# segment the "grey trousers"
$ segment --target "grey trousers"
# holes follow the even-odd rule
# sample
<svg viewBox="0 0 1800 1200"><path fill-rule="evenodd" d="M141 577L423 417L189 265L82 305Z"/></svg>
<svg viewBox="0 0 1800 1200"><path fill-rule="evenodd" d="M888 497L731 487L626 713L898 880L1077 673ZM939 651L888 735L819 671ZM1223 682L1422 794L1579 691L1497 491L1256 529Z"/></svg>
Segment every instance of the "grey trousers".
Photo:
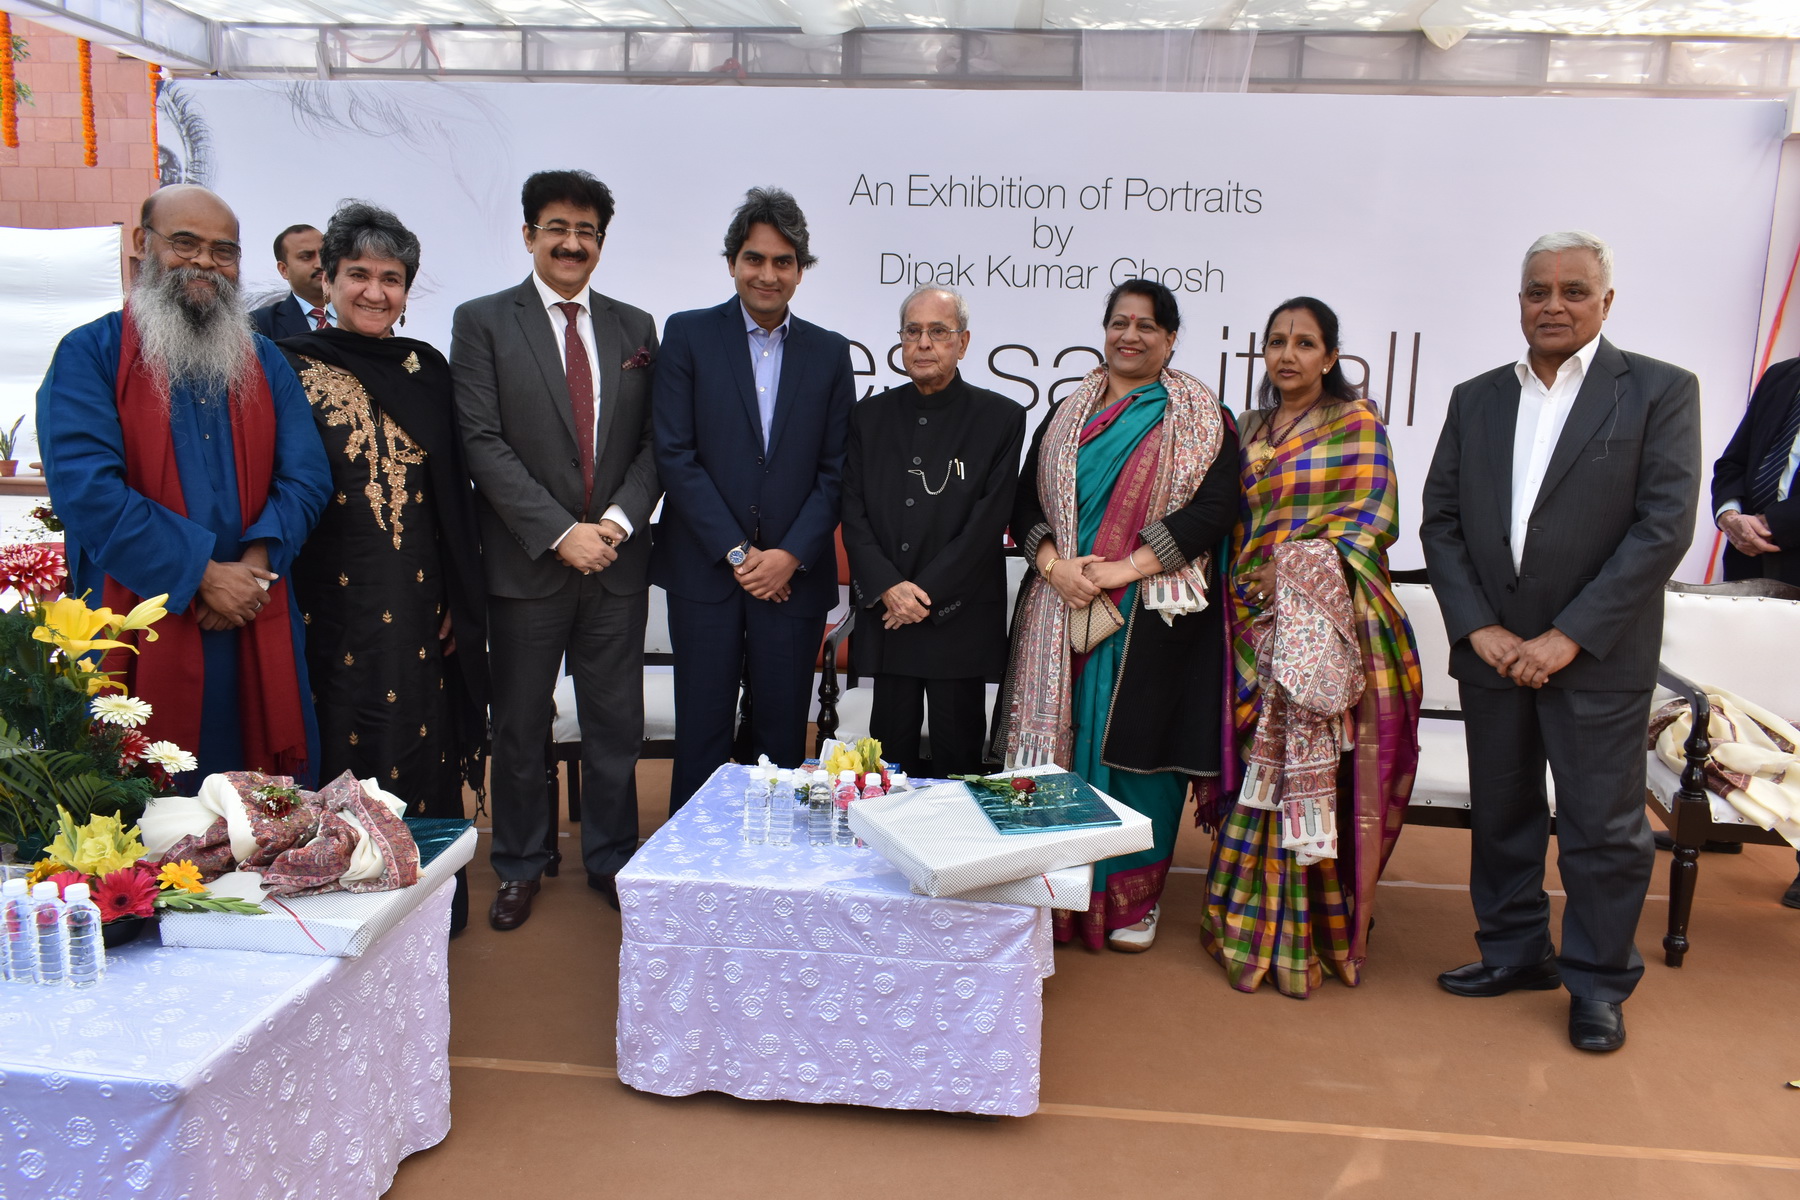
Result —
<svg viewBox="0 0 1800 1200"><path fill-rule="evenodd" d="M1652 835L1645 811L1646 735L1652 692L1480 687L1465 683L1460 686L1470 771L1472 829L1470 883L1483 961L1495 966L1523 966L1538 962L1553 949L1549 929L1550 903L1542 884L1551 823L1543 783L1546 760L1555 783L1559 873L1567 895L1558 965L1565 986L1574 997L1620 1003L1630 995L1644 969L1633 940L1654 864Z"/></svg>
<svg viewBox="0 0 1800 1200"><path fill-rule="evenodd" d="M566 657L575 692L582 738L581 852L587 873L611 877L633 856L637 845L638 817L635 771L643 740L643 639L648 610L648 591L616 596L601 585L599 577L572 573L562 589L547 598L525 600L488 596L491 689L493 835L490 862L501 881L538 879L550 859L545 847L550 818L546 796L545 753L554 714L553 695L558 666Z"/></svg>

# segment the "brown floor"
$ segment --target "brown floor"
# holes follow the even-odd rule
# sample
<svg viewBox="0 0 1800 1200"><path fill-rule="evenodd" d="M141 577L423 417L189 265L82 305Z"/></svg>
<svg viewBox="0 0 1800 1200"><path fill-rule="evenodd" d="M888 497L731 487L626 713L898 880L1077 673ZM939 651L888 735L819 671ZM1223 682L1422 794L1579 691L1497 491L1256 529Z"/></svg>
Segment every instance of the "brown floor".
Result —
<svg viewBox="0 0 1800 1200"><path fill-rule="evenodd" d="M1330 983L1309 1001L1234 993L1196 943L1208 841L1191 827L1181 837L1157 946L1139 957L1059 948L1056 974L1046 981L1042 1108L1034 1117L984 1122L933 1114L739 1100L714 1094L672 1100L633 1092L613 1077L619 921L576 866L546 884L527 926L499 935L484 923L494 885L483 846L471 871L476 920L451 946L453 1130L444 1144L405 1160L388 1195L396 1200L505 1200L523 1196L869 1198L1216 1196L1363 1197L1791 1198L1800 1195L1800 1092L1782 1086L1800 1072L1800 914L1776 903L1796 868L1793 853L1752 845L1739 857L1703 855L1688 965L1673 971L1661 963L1668 855L1661 854L1638 940L1650 963L1627 1012L1629 1044L1612 1056L1583 1055L1566 1043L1564 993L1527 993L1480 1001L1451 997L1434 984L1435 973L1474 958L1464 831L1408 828L1390 864L1366 981L1357 990ZM645 762L638 773L646 835L666 808L668 762Z"/></svg>

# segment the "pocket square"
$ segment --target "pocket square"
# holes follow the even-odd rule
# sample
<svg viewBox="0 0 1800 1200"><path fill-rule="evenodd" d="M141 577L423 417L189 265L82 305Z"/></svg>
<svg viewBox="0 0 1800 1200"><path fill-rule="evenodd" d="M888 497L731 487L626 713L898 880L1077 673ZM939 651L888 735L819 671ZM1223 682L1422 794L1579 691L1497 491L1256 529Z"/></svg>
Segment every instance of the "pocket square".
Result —
<svg viewBox="0 0 1800 1200"><path fill-rule="evenodd" d="M622 364L622 369L628 370L646 367L652 364L653 359L646 346L640 346L634 354Z"/></svg>

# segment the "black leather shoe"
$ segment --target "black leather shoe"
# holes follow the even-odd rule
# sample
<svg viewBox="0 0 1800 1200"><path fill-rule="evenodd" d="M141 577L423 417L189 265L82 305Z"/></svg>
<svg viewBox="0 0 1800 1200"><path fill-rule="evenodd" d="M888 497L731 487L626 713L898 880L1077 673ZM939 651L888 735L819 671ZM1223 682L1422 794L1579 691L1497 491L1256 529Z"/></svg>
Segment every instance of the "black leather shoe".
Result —
<svg viewBox="0 0 1800 1200"><path fill-rule="evenodd" d="M1794 882L1787 890L1781 898L1781 902L1784 906L1795 909L1800 909L1800 876L1797 876Z"/></svg>
<svg viewBox="0 0 1800 1200"><path fill-rule="evenodd" d="M1721 854L1741 854L1743 850L1743 843L1725 841L1707 840L1702 842L1699 848L1702 852ZM1673 850L1675 844L1673 836L1663 831L1655 831L1653 837L1656 849L1668 851Z"/></svg>
<svg viewBox="0 0 1800 1200"><path fill-rule="evenodd" d="M524 923L530 915L532 898L540 891L540 885L537 879L522 881L507 881L500 884L499 892L490 909L490 924L495 930L506 931L515 929Z"/></svg>
<svg viewBox="0 0 1800 1200"><path fill-rule="evenodd" d="M1562 986L1554 955L1548 955L1539 963L1527 966L1496 966L1480 961L1440 974L1437 981L1447 992L1468 997L1485 997L1498 996L1517 990L1553 990Z"/></svg>
<svg viewBox="0 0 1800 1200"><path fill-rule="evenodd" d="M587 876L588 886L601 893L607 902L614 911L619 911L620 907L614 876L597 874L590 872Z"/></svg>
<svg viewBox="0 0 1800 1200"><path fill-rule="evenodd" d="M1577 1049L1593 1052L1608 1052L1616 1050L1624 1044L1626 1036L1621 1004L1571 997L1569 1028L1570 1041Z"/></svg>

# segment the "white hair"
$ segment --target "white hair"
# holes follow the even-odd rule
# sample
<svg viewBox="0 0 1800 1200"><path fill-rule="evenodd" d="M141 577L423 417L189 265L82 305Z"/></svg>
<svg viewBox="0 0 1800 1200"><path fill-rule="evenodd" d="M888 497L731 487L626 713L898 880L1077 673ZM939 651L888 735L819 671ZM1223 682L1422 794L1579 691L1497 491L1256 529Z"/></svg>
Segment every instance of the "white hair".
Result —
<svg viewBox="0 0 1800 1200"><path fill-rule="evenodd" d="M953 288L934 285L927 285L916 289L905 298L900 307L900 322L903 327L907 319L907 313L912 303L921 296L934 293L949 297L955 308L959 328L965 330L969 329L969 310L967 302L960 292Z"/></svg>
<svg viewBox="0 0 1800 1200"><path fill-rule="evenodd" d="M237 282L220 273L192 267L166 268L156 256L147 256L130 294L130 316L138 331L142 356L166 404L174 384L190 384L204 391L239 391L238 386L251 380L259 366L245 300ZM198 277L207 277L216 287L212 300L197 305L187 292L187 283Z"/></svg>
<svg viewBox="0 0 1800 1200"><path fill-rule="evenodd" d="M1531 260L1540 253L1576 250L1588 250L1596 256L1600 269L1602 291L1611 290L1613 281L1613 252L1608 244L1593 234L1579 230L1547 233L1534 241L1526 253L1521 267L1521 285L1528 279Z"/></svg>

